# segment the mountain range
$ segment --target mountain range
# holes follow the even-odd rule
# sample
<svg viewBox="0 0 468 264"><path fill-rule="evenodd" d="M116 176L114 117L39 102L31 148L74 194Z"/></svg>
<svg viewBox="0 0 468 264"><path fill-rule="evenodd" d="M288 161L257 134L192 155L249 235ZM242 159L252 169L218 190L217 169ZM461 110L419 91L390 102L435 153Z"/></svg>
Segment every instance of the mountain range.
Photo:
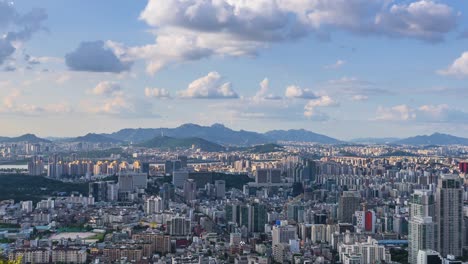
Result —
<svg viewBox="0 0 468 264"><path fill-rule="evenodd" d="M237 131L226 127L221 124L215 124L211 126L202 126L194 124L185 124L175 128L160 128L150 129L146 128L130 129L125 129L109 134L101 134L107 137L127 142L138 143L149 140L157 136L165 136L177 138L182 138L197 137L222 145L231 146L249 146L281 141L298 141L313 142L325 144L336 144L342 141L330 137L302 129L298 130L276 130L263 133L254 132L242 130Z"/></svg>
<svg viewBox="0 0 468 264"><path fill-rule="evenodd" d="M25 134L17 137L0 137L0 142L5 143L28 142L29 143L48 143L52 142L46 139L40 138L33 134Z"/></svg>
<svg viewBox="0 0 468 264"><path fill-rule="evenodd" d="M412 145L468 145L468 138L457 137L448 134L436 133L429 135L421 135L402 139L396 138L364 138L352 140L348 142L342 141L325 135L319 134L303 129L281 130L274 130L263 133L241 130L238 131L228 128L221 124L215 124L211 126L204 126L193 124L185 124L175 128L131 128L123 129L113 133L107 134L100 134L90 133L81 137L69 138L54 138L54 141L70 142L108 143L117 144L121 143L138 145L149 144L153 140L153 144L164 146L164 144L171 145L174 139L189 139L190 145L196 145L201 142L200 140L226 147L233 146L252 146L285 141L306 142L310 142L324 144L345 144L350 143ZM49 140L40 138L32 134L26 134L19 137L0 137L0 142L7 143L20 142L43 143L52 142ZM181 145L188 144L187 142L179 142L174 145ZM164 139L169 142L163 144Z"/></svg>

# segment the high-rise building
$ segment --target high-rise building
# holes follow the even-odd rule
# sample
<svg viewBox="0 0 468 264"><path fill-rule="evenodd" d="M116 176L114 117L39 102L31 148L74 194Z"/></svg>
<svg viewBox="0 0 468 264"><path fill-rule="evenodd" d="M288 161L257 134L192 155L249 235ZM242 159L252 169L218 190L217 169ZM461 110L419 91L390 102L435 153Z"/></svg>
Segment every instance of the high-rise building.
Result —
<svg viewBox="0 0 468 264"><path fill-rule="evenodd" d="M411 262L409 263L424 264L442 264L442 259L439 253L436 251L428 249L429 250L419 250L418 253L417 258L417 262Z"/></svg>
<svg viewBox="0 0 468 264"><path fill-rule="evenodd" d="M175 236L185 236L191 233L191 223L190 219L180 216L174 216L176 217L172 217L172 219L167 222L168 230L169 230L169 234Z"/></svg>
<svg viewBox="0 0 468 264"><path fill-rule="evenodd" d="M216 180L215 183L216 197L217 199L221 199L225 198L226 194L225 190L226 188L226 184L224 180Z"/></svg>
<svg viewBox="0 0 468 264"><path fill-rule="evenodd" d="M172 184L177 188L183 188L185 182L189 177L189 172L185 170L181 170L173 172L173 177Z"/></svg>
<svg viewBox="0 0 468 264"><path fill-rule="evenodd" d="M107 201L108 193L107 186L107 182L103 182L105 181L101 182L90 182L89 185L89 195L93 197L95 197L94 198L96 202Z"/></svg>
<svg viewBox="0 0 468 264"><path fill-rule="evenodd" d="M435 249L435 223L433 219L435 212L435 203L434 196L430 190L415 190L410 199L409 204L410 216L408 233L409 231L409 263L416 263L418 260L418 255L420 250L431 250Z"/></svg>
<svg viewBox="0 0 468 264"><path fill-rule="evenodd" d="M185 157L184 161L178 160L166 160L165 163L165 173L167 174L171 174L178 170L182 169L180 168L184 168L187 166L183 166L183 163L187 164L186 156L183 157Z"/></svg>
<svg viewBox="0 0 468 264"><path fill-rule="evenodd" d="M256 183L264 184L269 183L281 183L281 170L279 169L257 169L255 172L255 177Z"/></svg>
<svg viewBox="0 0 468 264"><path fill-rule="evenodd" d="M303 205L299 203L289 203L287 206L287 220L293 220L299 223L302 222L303 222L304 216L304 205Z"/></svg>
<svg viewBox="0 0 468 264"><path fill-rule="evenodd" d="M265 225L267 222L267 210L265 204L255 203L254 204L250 204L248 207L248 228L249 232L263 232L265 227ZM242 217L242 213L241 211L241 215Z"/></svg>
<svg viewBox="0 0 468 264"><path fill-rule="evenodd" d="M448 255L458 256L462 256L463 240L463 192L461 180L458 175L442 175L439 179L437 187L436 198L436 209L437 233L438 237L437 241L438 245L438 251L444 258Z"/></svg>
<svg viewBox="0 0 468 264"><path fill-rule="evenodd" d="M147 178L148 178L147 174L143 173L120 173L118 176L119 191L123 192L127 192L134 191L140 189L146 189L147 187Z"/></svg>
<svg viewBox="0 0 468 264"><path fill-rule="evenodd" d="M42 159L37 156L34 156L30 159L32 160L28 162L28 174L32 176L39 176L43 174L44 172L44 163Z"/></svg>
<svg viewBox="0 0 468 264"><path fill-rule="evenodd" d="M272 230L272 246L274 246L278 244L288 244L290 240L297 239L297 230L295 226L274 226Z"/></svg>
<svg viewBox="0 0 468 264"><path fill-rule="evenodd" d="M375 233L376 216L374 211L356 211L355 213L356 221L356 225L361 231L373 233L374 231Z"/></svg>
<svg viewBox="0 0 468 264"><path fill-rule="evenodd" d="M151 196L145 200L144 209L145 209L145 213L149 215L154 213L158 213L163 211L164 209L163 199L159 196Z"/></svg>
<svg viewBox="0 0 468 264"><path fill-rule="evenodd" d="M360 205L361 197L360 193L356 191L344 191L339 200L338 211L338 221L344 223L352 223L353 217L356 211L360 210Z"/></svg>
<svg viewBox="0 0 468 264"><path fill-rule="evenodd" d="M192 201L196 199L197 189L196 183L193 179L189 179L185 181L183 191L184 189L184 193L185 201L189 202Z"/></svg>
<svg viewBox="0 0 468 264"><path fill-rule="evenodd" d="M161 186L160 191L160 196L162 197L164 206L164 209L168 209L169 207L169 202L174 200L175 196L175 186L169 183L165 183Z"/></svg>

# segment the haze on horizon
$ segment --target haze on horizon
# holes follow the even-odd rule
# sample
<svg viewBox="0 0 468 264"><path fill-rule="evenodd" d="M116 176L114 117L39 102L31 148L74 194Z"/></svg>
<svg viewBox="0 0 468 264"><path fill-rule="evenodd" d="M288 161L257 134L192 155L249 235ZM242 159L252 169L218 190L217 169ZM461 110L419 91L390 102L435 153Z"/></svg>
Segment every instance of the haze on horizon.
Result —
<svg viewBox="0 0 468 264"><path fill-rule="evenodd" d="M396 1L337 0L329 1L266 0L244 1L155 0L139 1L61 1L57 0L33 1L0 1L0 118L2 125L0 136L16 136L27 133L34 133L40 136L79 136L90 132L109 133L124 128L143 128L175 127L187 123L206 125L221 123L232 129L264 132L269 130L302 128L344 140L365 137L402 137L439 132L468 137L467 79L468 75L468 3L463 1L430 1L426 0Z"/></svg>

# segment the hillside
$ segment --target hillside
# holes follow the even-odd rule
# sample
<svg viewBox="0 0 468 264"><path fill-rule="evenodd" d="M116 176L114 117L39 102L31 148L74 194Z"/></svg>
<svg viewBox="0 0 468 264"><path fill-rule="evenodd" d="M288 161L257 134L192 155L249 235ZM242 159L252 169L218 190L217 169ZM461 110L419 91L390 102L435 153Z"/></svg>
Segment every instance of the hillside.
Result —
<svg viewBox="0 0 468 264"><path fill-rule="evenodd" d="M267 139L261 134L255 132L243 131L245 130L236 131L219 124L215 124L211 126L202 126L194 124L185 124L175 128L154 128L150 129L146 128L144 129L140 128L136 129L125 129L109 134L102 134L102 135L119 140L128 142L139 143L146 141L158 136L164 136L176 138L183 138L196 137L220 144L225 145L250 145L267 143Z"/></svg>
<svg viewBox="0 0 468 264"><path fill-rule="evenodd" d="M0 142L7 143L25 142L32 143L50 143L52 142L46 139L40 138L33 134L25 134L18 137L0 137Z"/></svg>
<svg viewBox="0 0 468 264"><path fill-rule="evenodd" d="M265 136L271 141L284 141L307 142L312 142L326 144L338 144L343 142L334 138L329 137L325 135L319 134L309 131L302 129L298 130L276 130L270 131L265 133Z"/></svg>
<svg viewBox="0 0 468 264"><path fill-rule="evenodd" d="M192 146L199 148L204 151L215 152L220 151L224 151L225 149L224 147L218 144L199 138L195 137L183 138L176 138L165 136L160 137L156 137L152 139L136 145L139 147L153 148L172 149L182 148L187 149L192 148Z"/></svg>
<svg viewBox="0 0 468 264"><path fill-rule="evenodd" d="M70 138L65 141L72 142L79 142L98 143L119 143L122 141L106 136L99 134L89 133L84 136L82 136L74 138Z"/></svg>
<svg viewBox="0 0 468 264"><path fill-rule="evenodd" d="M411 137L393 142L394 144L407 145L468 145L468 139L466 138L458 137L447 134L437 133L435 133L431 135L423 135L412 137Z"/></svg>

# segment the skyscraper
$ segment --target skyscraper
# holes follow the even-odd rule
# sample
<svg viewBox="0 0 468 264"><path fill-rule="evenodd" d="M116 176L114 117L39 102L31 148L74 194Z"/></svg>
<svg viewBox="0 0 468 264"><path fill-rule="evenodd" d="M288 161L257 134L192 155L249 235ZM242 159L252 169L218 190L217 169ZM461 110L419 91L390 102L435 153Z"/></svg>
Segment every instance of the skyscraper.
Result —
<svg viewBox="0 0 468 264"><path fill-rule="evenodd" d="M226 189L225 185L226 185L224 180L216 180L215 182L216 198L219 199L224 199L226 195L225 189Z"/></svg>
<svg viewBox="0 0 468 264"><path fill-rule="evenodd" d="M436 216L438 232L438 251L444 258L448 255L458 256L462 256L463 240L463 191L460 178L456 175L442 175L439 179L437 187L436 200Z"/></svg>
<svg viewBox="0 0 468 264"><path fill-rule="evenodd" d="M183 191L184 189L184 196L186 201L189 202L196 199L196 197L197 187L195 181L192 179L190 179L185 181Z"/></svg>
<svg viewBox="0 0 468 264"><path fill-rule="evenodd" d="M267 222L267 210L265 204L255 203L254 204L250 204L248 208L248 226L249 232L263 232L265 227L265 225ZM242 216L242 211L241 213L241 218Z"/></svg>
<svg viewBox="0 0 468 264"><path fill-rule="evenodd" d="M339 200L338 213L338 221L344 223L352 223L352 221L354 213L360 209L360 203L361 197L359 192L355 191L344 191Z"/></svg>
<svg viewBox="0 0 468 264"><path fill-rule="evenodd" d="M435 236L436 226L433 220L435 212L435 205L434 196L430 190L415 190L410 199L410 203L409 236L409 263L417 263L418 255L419 250L431 250L435 249Z"/></svg>

